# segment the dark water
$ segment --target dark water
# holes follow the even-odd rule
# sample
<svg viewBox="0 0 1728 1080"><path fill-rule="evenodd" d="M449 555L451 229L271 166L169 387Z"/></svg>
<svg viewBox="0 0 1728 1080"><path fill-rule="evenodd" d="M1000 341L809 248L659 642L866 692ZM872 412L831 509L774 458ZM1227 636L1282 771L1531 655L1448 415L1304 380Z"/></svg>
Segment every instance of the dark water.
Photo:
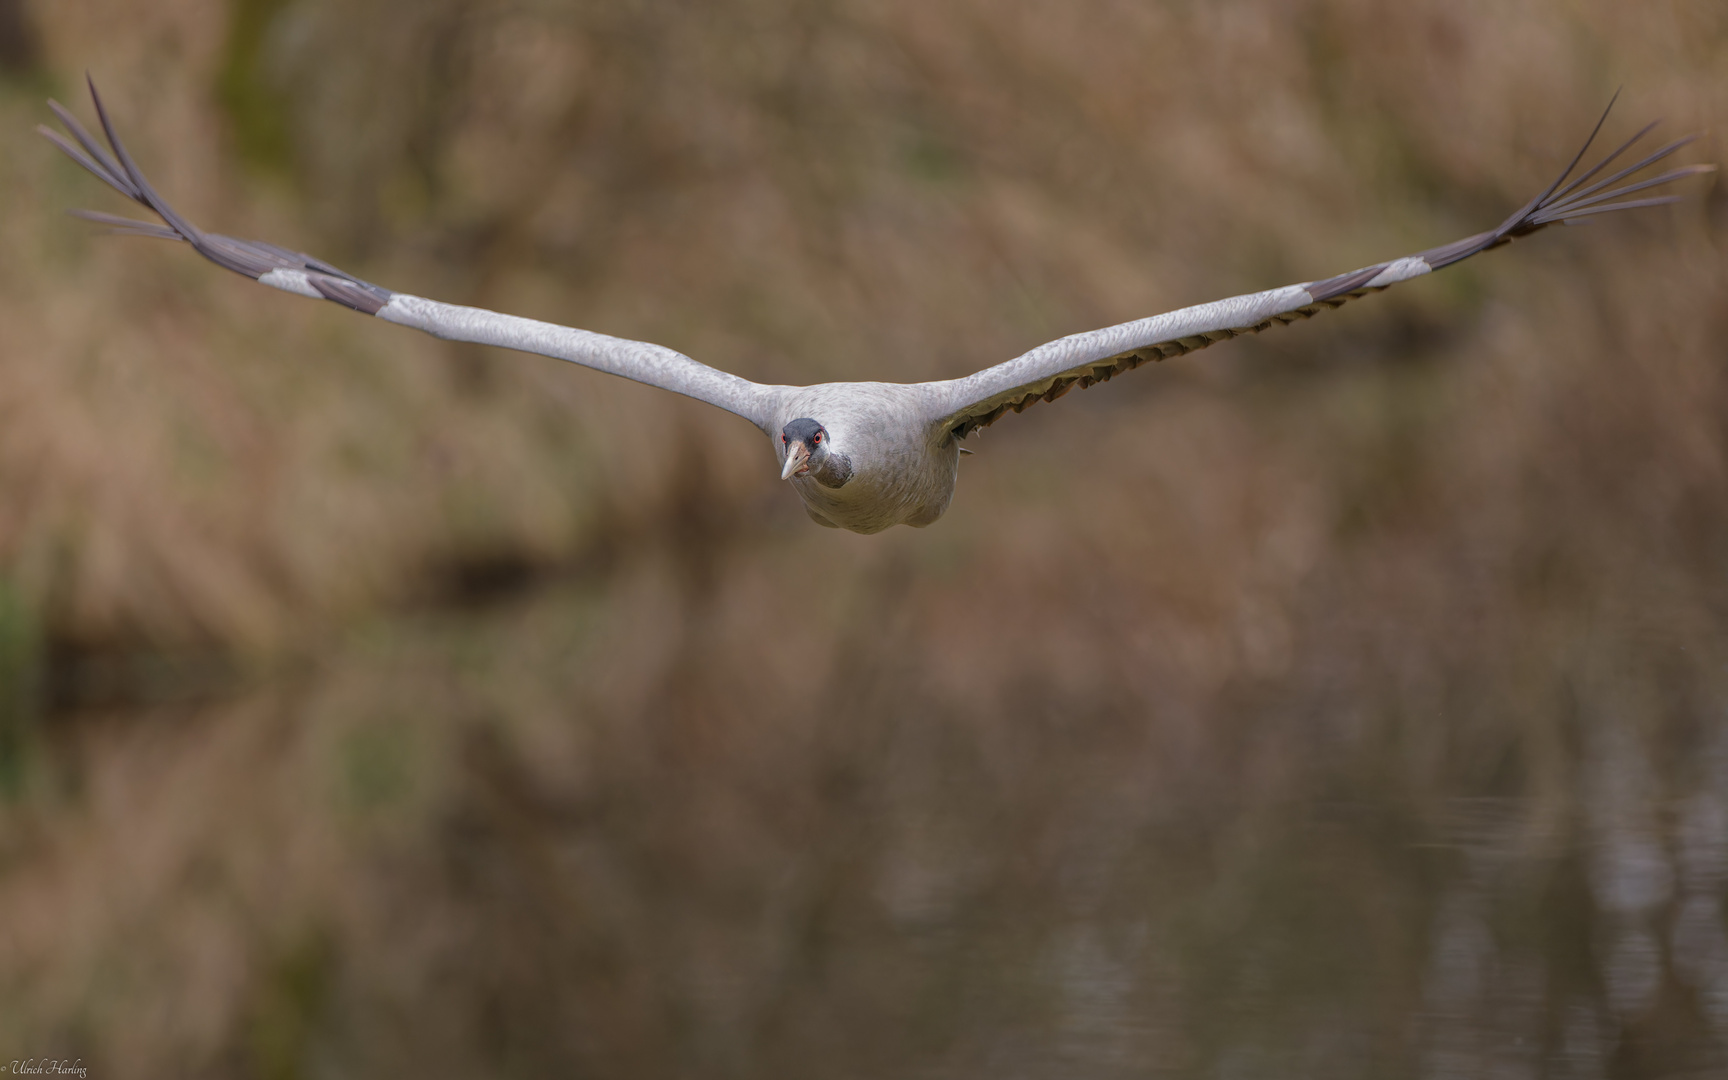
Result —
<svg viewBox="0 0 1728 1080"><path fill-rule="evenodd" d="M391 1075L1215 1077L1707 1077L1728 1071L1728 725L1648 708L1606 711L1578 702L1574 714L1500 740L1445 710L1303 720L1261 686L1224 713L1186 716L1179 702L1090 701L1078 709L1035 679L986 711L943 700L893 644L783 669L727 653L724 604L693 613L650 575L597 589L574 586L526 604L364 630L254 692L142 709L77 711L52 718L34 743L30 782L6 811L0 862L5 964L2 1035L34 1052L80 1054L96 1075Z"/></svg>

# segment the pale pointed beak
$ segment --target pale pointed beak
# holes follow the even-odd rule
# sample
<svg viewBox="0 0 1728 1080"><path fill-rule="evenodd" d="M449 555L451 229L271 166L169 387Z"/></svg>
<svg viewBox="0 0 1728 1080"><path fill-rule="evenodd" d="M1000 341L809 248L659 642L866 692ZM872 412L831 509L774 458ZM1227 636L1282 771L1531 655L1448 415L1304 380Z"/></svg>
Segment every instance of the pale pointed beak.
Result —
<svg viewBox="0 0 1728 1080"><path fill-rule="evenodd" d="M809 449L801 442L794 442L790 447L783 467L781 476L782 480L788 480L793 476L804 471L810 456Z"/></svg>

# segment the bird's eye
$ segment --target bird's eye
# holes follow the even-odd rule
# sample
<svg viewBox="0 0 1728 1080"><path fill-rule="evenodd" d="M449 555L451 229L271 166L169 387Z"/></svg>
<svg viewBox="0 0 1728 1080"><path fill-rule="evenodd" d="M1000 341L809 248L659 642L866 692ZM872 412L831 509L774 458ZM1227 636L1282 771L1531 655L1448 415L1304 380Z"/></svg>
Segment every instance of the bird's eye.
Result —
<svg viewBox="0 0 1728 1080"><path fill-rule="evenodd" d="M783 444L789 443L789 436L782 434L782 440Z"/></svg>
<svg viewBox="0 0 1728 1080"><path fill-rule="evenodd" d="M813 442L815 444L820 444L822 440L822 434L823 433L819 432L814 435Z"/></svg>

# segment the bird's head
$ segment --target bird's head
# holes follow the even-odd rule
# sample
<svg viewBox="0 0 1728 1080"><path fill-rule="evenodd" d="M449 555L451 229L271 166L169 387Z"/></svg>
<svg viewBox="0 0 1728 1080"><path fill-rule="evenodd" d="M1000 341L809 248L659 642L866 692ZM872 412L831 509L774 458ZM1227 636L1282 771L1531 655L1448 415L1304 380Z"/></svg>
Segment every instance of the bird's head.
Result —
<svg viewBox="0 0 1728 1080"><path fill-rule="evenodd" d="M814 419L798 418L786 424L780 437L784 454L782 479L790 479L796 476L809 475L825 486L835 488L842 486L851 478L852 468L848 458L833 448L831 436L825 427Z"/></svg>
<svg viewBox="0 0 1728 1080"><path fill-rule="evenodd" d="M826 429L818 422L809 418L799 418L789 422L782 431L781 440L785 455L781 479L789 479L795 475L802 475L818 467L828 453L830 440Z"/></svg>

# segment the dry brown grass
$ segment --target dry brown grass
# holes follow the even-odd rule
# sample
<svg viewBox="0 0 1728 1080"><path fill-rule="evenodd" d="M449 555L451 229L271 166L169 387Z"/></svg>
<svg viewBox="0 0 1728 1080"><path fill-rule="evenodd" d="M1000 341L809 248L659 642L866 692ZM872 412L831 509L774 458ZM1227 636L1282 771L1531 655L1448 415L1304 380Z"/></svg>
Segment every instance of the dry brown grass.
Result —
<svg viewBox="0 0 1728 1080"><path fill-rule="evenodd" d="M1099 3L1048 11L965 4L816 8L774 1L686 14L656 7L306 2L285 6L251 44L219 4L55 5L38 14L50 72L97 71L160 184L203 222L314 248L396 286L665 341L759 379L923 378L962 372L1064 331L1367 261L1478 227L1543 180L1615 81L1633 87L1627 114L1667 113L1679 129L1707 124L1722 92L1707 72L1720 40L1704 4L1630 16L1612 4L1507 13L1416 5L1394 12L1335 3L1167 7ZM247 289L169 248L89 239L48 211L105 197L30 139L37 94L9 98L8 310L5 545L14 576L59 632L82 639L265 643L397 594L431 563L500 549L558 562L619 522L639 532L665 511L673 457L706 446L717 498L773 500L753 434L697 409L543 361L453 349ZM1348 346L1410 353L1405 333L1446 330L1436 361L1485 353L1483 311L1505 302L1510 333L1548 343L1600 296L1626 297L1594 318L1637 318L1652 293L1689 316L1646 342L1705 332L1715 263L1694 206L1466 268L1338 323L1144 380L1127 393L1248 368L1256 377ZM289 132L286 185L237 166L253 128ZM1050 447L1077 418L1047 416L997 440ZM212 83L223 73L252 92L238 118L225 119ZM969 475L959 513L996 522ZM1231 383L1223 414L1265 425ZM1483 371L1481 359L1437 378L1440 395ZM630 431L687 431L643 445Z"/></svg>
<svg viewBox="0 0 1728 1080"><path fill-rule="evenodd" d="M28 131L44 115L34 83L1 91L0 593L65 642L320 656L314 676L237 704L66 724L44 742L0 829L0 1038L71 1049L136 1075L584 1071L606 1075L1114 1075L1151 1062L1183 1075L1473 1075L1539 1044L1557 1075L1580 1020L1617 1031L1595 1064L1637 1076L1711 1066L1708 983L1676 945L1656 1005L1616 1005L1614 957L1674 925L1683 898L1722 894L1692 836L1724 784L1720 705L1728 688L1728 407L1722 197L1538 238L1313 322L1140 373L991 428L942 523L868 539L808 527L755 432L711 410L546 360L458 349L256 288L163 245L90 239L53 210L110 202ZM723 5L294 0L281 4L36 3L43 75L66 102L92 69L157 185L201 225L303 247L388 286L649 339L764 381L953 376L1069 331L1359 265L1485 228L1543 184L1621 83L1620 131L1651 114L1710 136L1728 111L1728 12L1717 3L1288 1L1193 4L743 0ZM560 568L572 577L550 600L478 619L401 609L455 567L496 561ZM1665 906L1615 906L1613 880L1653 836L1670 881ZM1486 933L1474 983L1445 966Z"/></svg>

